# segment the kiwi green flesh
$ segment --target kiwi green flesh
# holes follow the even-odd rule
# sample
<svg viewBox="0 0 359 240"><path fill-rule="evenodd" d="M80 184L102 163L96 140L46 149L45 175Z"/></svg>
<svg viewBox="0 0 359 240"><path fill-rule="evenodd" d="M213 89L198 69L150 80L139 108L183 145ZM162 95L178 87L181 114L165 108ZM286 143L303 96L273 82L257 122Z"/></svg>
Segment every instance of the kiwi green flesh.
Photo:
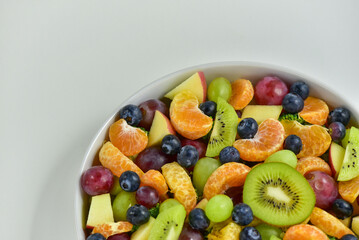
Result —
<svg viewBox="0 0 359 240"><path fill-rule="evenodd" d="M338 176L338 181L347 181L352 179L358 176L359 174L359 163L358 159L359 149L359 129L352 127L351 126L349 138L347 144L344 159L340 170Z"/></svg>
<svg viewBox="0 0 359 240"><path fill-rule="evenodd" d="M271 163L265 163L253 168L248 174L245 181L243 192L243 202L250 206L255 216L265 222L277 226L287 226L302 223L311 213L315 204L315 195L311 187L305 178L297 171L285 163L273 162Z"/></svg>
<svg viewBox="0 0 359 240"><path fill-rule="evenodd" d="M207 148L206 155L208 157L214 157L219 155L220 151L224 148L228 146L232 146L232 145L235 140L236 133L236 129L238 122L238 116L233 107L226 101L223 98L219 97L217 101L217 106L215 120L212 132L209 141Z"/></svg>
<svg viewBox="0 0 359 240"><path fill-rule="evenodd" d="M148 240L177 240L179 237L183 227L184 222L186 217L186 213L185 208L181 205L176 205L162 212L158 215L152 228L149 236Z"/></svg>

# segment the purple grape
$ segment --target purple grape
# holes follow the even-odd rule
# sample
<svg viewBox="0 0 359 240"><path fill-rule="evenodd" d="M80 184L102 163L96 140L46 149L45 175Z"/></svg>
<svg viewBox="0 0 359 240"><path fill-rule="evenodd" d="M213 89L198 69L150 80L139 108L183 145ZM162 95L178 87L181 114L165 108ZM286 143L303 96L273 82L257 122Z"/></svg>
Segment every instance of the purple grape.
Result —
<svg viewBox="0 0 359 240"><path fill-rule="evenodd" d="M159 201L159 195L157 190L149 186L145 186L139 188L136 193L136 199L137 203L142 205L149 209L155 206Z"/></svg>
<svg viewBox="0 0 359 240"><path fill-rule="evenodd" d="M200 232L201 231L196 230L192 228L191 227L188 223L185 223L182 229L182 231L178 239L179 240L204 240L204 238Z"/></svg>
<svg viewBox="0 0 359 240"><path fill-rule="evenodd" d="M110 170L101 166L95 166L90 168L84 172L81 178L81 184L82 188L88 195L93 196L108 193L111 191L113 184L113 175Z"/></svg>
<svg viewBox="0 0 359 240"><path fill-rule="evenodd" d="M232 187L228 189L225 193L228 197L230 197L233 203L233 205L244 202L243 201L243 187L241 186L239 187Z"/></svg>
<svg viewBox="0 0 359 240"><path fill-rule="evenodd" d="M305 177L311 186L315 193L316 197L316 202L315 206L316 206L325 210L331 207L334 201L337 199L338 195L338 189L336 181L330 176L327 174L323 172L319 171L314 171L306 174Z"/></svg>
<svg viewBox="0 0 359 240"><path fill-rule="evenodd" d="M203 142L199 140L195 140L185 139L185 138L181 140L182 147L183 146L190 145L194 146L197 150L199 155L199 159L205 157L206 149L207 151L207 145Z"/></svg>
<svg viewBox="0 0 359 240"><path fill-rule="evenodd" d="M344 125L340 122L332 122L329 126L329 132L331 136L333 141L338 142L342 140L345 136L346 132L346 129Z"/></svg>
<svg viewBox="0 0 359 240"><path fill-rule="evenodd" d="M138 155L134 161L139 168L144 172L146 172L151 169L161 171L161 167L165 164L168 163L173 162L173 157L169 156L162 152L162 150L158 148L151 147L146 149L139 154Z"/></svg>
<svg viewBox="0 0 359 240"><path fill-rule="evenodd" d="M142 113L142 119L140 123L139 122L139 127L142 127L146 129L146 130L150 130L155 113L156 109L157 110L161 112L165 115L168 116L168 107L162 101L155 99L150 99L140 104L139 107Z"/></svg>
<svg viewBox="0 0 359 240"><path fill-rule="evenodd" d="M130 235L127 233L123 233L119 234L113 235L107 238L107 240L130 240Z"/></svg>
<svg viewBox="0 0 359 240"><path fill-rule="evenodd" d="M241 118L242 117L242 113L241 110L236 110L236 111L238 118Z"/></svg>

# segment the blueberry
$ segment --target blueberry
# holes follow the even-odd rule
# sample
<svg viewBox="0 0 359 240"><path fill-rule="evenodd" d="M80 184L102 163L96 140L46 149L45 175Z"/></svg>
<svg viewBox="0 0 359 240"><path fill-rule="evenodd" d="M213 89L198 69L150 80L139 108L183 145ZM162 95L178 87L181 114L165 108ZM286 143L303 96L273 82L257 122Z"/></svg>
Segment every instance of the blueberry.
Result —
<svg viewBox="0 0 359 240"><path fill-rule="evenodd" d="M243 118L238 125L237 129L238 135L239 133L240 138L245 139L249 139L254 137L258 130L258 125L256 121L252 118Z"/></svg>
<svg viewBox="0 0 359 240"><path fill-rule="evenodd" d="M181 142L177 136L170 134L168 135L166 135L162 140L161 144L161 148L164 153L169 155L173 155L179 153L181 149Z"/></svg>
<svg viewBox="0 0 359 240"><path fill-rule="evenodd" d="M126 216L127 221L133 224L134 225L141 225L147 222L149 222L148 221L150 217L150 213L146 207L142 205L136 204L135 205L130 207L127 211Z"/></svg>
<svg viewBox="0 0 359 240"><path fill-rule="evenodd" d="M284 144L284 149L290 150L295 154L297 155L302 149L302 142L300 138L296 135L290 135L285 139Z"/></svg>
<svg viewBox="0 0 359 240"><path fill-rule="evenodd" d="M236 223L242 226L244 226L250 224L253 220L253 213L249 205L245 204L246 203L241 203L234 206L232 214L232 220Z"/></svg>
<svg viewBox="0 0 359 240"><path fill-rule="evenodd" d="M298 94L304 101L309 95L309 86L303 81L298 81L294 83L293 83L290 88L290 93Z"/></svg>
<svg viewBox="0 0 359 240"><path fill-rule="evenodd" d="M235 147L229 146L224 148L220 151L219 158L219 159L223 165L224 164L230 162L239 162L240 160L240 154L238 150Z"/></svg>
<svg viewBox="0 0 359 240"><path fill-rule="evenodd" d="M346 132L346 129L344 125L340 122L332 122L329 126L329 132L331 136L333 141L338 142L342 140L345 136Z"/></svg>
<svg viewBox="0 0 359 240"><path fill-rule="evenodd" d="M337 108L336 108L330 112L328 118L328 122L329 124L333 122L340 122L345 126L348 124L351 116L350 112L348 109L341 107Z"/></svg>
<svg viewBox="0 0 359 240"><path fill-rule="evenodd" d="M140 184L140 179L137 173L136 173L132 171L126 171L122 173L119 179L119 182L120 186L124 191L129 192L134 192L139 188Z"/></svg>
<svg viewBox="0 0 359 240"><path fill-rule="evenodd" d="M341 240L357 240L359 239L355 236L351 234L347 234L343 236L341 236L343 237L339 239Z"/></svg>
<svg viewBox="0 0 359 240"><path fill-rule="evenodd" d="M128 124L132 126L137 126L140 122L142 119L142 113L140 109L140 108L135 105L129 104L122 108L119 113L120 117L120 118L125 119Z"/></svg>
<svg viewBox="0 0 359 240"><path fill-rule="evenodd" d="M190 226L194 229L200 230L204 230L208 228L210 223L210 222L206 215L205 214L204 210L203 210L199 208L195 208L190 212L188 217Z"/></svg>
<svg viewBox="0 0 359 240"><path fill-rule="evenodd" d="M289 113L296 113L300 112L303 108L304 106L304 102L302 98L299 95L291 93L289 93L283 98L282 105L284 110Z"/></svg>
<svg viewBox="0 0 359 240"><path fill-rule="evenodd" d="M253 227L245 227L240 233L240 240L262 240L260 233Z"/></svg>
<svg viewBox="0 0 359 240"><path fill-rule="evenodd" d="M335 215L340 219L344 219L351 216L353 213L353 206L348 202L342 199L336 199L332 205L332 210Z"/></svg>
<svg viewBox="0 0 359 240"><path fill-rule="evenodd" d="M215 117L216 113L217 104L215 102L211 101L208 101L201 103L199 106L200 109L204 114L213 118Z"/></svg>
<svg viewBox="0 0 359 240"><path fill-rule="evenodd" d="M197 149L193 146L191 145L187 145L183 147L182 147L180 151L177 155L177 160L180 165L185 168L188 168L194 166L197 162L199 158L199 154Z"/></svg>
<svg viewBox="0 0 359 240"><path fill-rule="evenodd" d="M85 240L106 240L106 239L103 235L99 233L97 233L89 235L87 239Z"/></svg>

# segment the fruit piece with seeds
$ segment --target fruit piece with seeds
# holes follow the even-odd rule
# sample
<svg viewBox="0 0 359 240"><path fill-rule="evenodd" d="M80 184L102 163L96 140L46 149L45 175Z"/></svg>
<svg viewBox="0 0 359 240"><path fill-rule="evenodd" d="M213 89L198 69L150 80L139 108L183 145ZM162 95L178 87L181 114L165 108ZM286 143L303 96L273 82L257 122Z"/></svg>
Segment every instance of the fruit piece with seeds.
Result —
<svg viewBox="0 0 359 240"><path fill-rule="evenodd" d="M301 117L306 121L309 123L319 125L323 125L326 123L328 115L329 115L329 110L328 106L323 100L313 97L308 97L304 102L304 108L298 113L300 117Z"/></svg>
<svg viewBox="0 0 359 240"><path fill-rule="evenodd" d="M237 114L231 105L229 104L223 99L220 96L217 100L217 110L214 124L210 139L207 147L206 156L211 157L218 156L220 152L224 147L231 146L235 140L237 123L238 122L238 118Z"/></svg>
<svg viewBox="0 0 359 240"><path fill-rule="evenodd" d="M318 157L303 157L305 158L301 158L298 160L296 170L302 174L303 176L310 172L315 171L321 171L329 175L332 175L332 172L330 167L328 163L327 163L322 159Z"/></svg>
<svg viewBox="0 0 359 240"><path fill-rule="evenodd" d="M153 217L150 217L149 221L146 223L140 226L131 236L131 240L141 240L148 239L150 232L153 227L155 220Z"/></svg>
<svg viewBox="0 0 359 240"><path fill-rule="evenodd" d="M270 240L270 237L273 236L280 237L283 232L282 231L280 228L263 223L261 223L255 227L258 231L260 234L262 238L262 240Z"/></svg>
<svg viewBox="0 0 359 240"><path fill-rule="evenodd" d="M111 223L105 223L97 226L93 229L92 234L96 233L100 233L101 234L106 238L113 235L122 233L129 232L132 230L133 226L131 223L124 221L119 221L121 222Z"/></svg>
<svg viewBox="0 0 359 240"><path fill-rule="evenodd" d="M254 90L252 84L249 80L243 79L238 79L231 83L232 90L232 94L229 100L229 103L233 106L235 110L240 110L244 108L250 103L253 98L254 94Z"/></svg>
<svg viewBox="0 0 359 240"><path fill-rule="evenodd" d="M357 157L357 152L359 152L359 129L354 127L352 127L350 131L350 134L348 142L345 153L344 159L340 170L338 176L338 181L347 181L352 179L358 176L359 174L359 160Z"/></svg>
<svg viewBox="0 0 359 240"><path fill-rule="evenodd" d="M299 225L295 225L289 228L286 232L283 239L284 240L330 240L327 236L323 231L316 227L308 224L301 224Z"/></svg>
<svg viewBox="0 0 359 240"><path fill-rule="evenodd" d="M338 186L338 190L341 197L345 200L351 203L353 203L357 198L359 194L359 176L355 178L348 181L345 181L339 182Z"/></svg>
<svg viewBox="0 0 359 240"><path fill-rule="evenodd" d="M301 223L309 216L315 204L315 194L307 181L301 174L287 164L274 162L272 163L266 163L253 168L248 174L244 185L243 194L243 202L249 205L253 212L254 216L270 224L278 226L286 226Z"/></svg>

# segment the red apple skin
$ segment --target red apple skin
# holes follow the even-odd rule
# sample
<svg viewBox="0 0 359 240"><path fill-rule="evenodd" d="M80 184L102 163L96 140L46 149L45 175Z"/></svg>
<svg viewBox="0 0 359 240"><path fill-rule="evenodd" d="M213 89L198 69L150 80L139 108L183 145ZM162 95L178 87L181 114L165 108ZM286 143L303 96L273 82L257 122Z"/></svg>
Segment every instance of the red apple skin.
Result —
<svg viewBox="0 0 359 240"><path fill-rule="evenodd" d="M203 102L207 101L206 100L207 89L207 85L205 77L203 72L198 72L198 74L201 80L201 82L203 89Z"/></svg>
<svg viewBox="0 0 359 240"><path fill-rule="evenodd" d="M329 152L329 164L332 171L332 175L334 178L337 174L337 172L335 168L333 163L332 152L332 147L331 145Z"/></svg>

